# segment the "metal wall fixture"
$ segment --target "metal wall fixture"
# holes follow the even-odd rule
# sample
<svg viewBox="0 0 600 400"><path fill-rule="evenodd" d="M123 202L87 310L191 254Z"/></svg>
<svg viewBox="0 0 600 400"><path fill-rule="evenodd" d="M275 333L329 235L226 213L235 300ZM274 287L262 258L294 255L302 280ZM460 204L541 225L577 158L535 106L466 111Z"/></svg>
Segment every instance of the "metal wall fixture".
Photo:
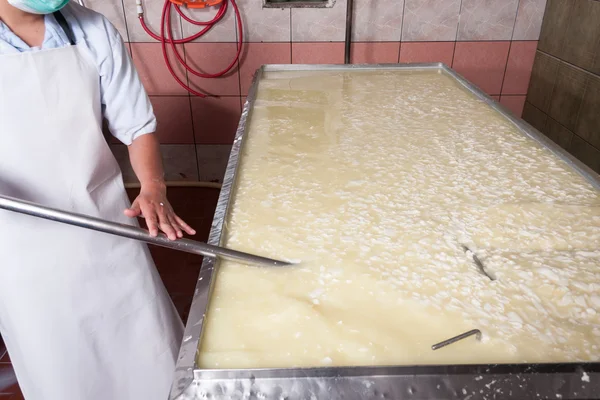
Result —
<svg viewBox="0 0 600 400"><path fill-rule="evenodd" d="M263 0L263 8L330 8L334 6L336 0ZM351 43L353 19L353 0L347 0L346 20L345 29L345 47L344 64L351 64Z"/></svg>
<svg viewBox="0 0 600 400"><path fill-rule="evenodd" d="M352 37L353 15L353 0L347 0L346 21L345 43L345 47L344 64L351 64L351 43Z"/></svg>
<svg viewBox="0 0 600 400"><path fill-rule="evenodd" d="M334 5L336 0L263 0L263 8L330 8Z"/></svg>

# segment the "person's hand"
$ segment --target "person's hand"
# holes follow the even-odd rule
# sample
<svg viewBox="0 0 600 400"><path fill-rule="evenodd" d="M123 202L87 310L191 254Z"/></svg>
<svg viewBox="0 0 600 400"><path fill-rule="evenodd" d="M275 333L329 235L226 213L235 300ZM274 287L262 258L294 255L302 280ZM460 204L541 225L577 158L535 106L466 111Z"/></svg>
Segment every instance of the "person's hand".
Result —
<svg viewBox="0 0 600 400"><path fill-rule="evenodd" d="M150 234L155 237L158 235L159 229L166 234L171 241L183 237L183 232L193 236L196 232L192 228L179 217L175 213L166 196L166 188L162 185L152 185L150 186L142 186L140 193L129 208L124 211L125 215L131 218L141 217L145 219Z"/></svg>

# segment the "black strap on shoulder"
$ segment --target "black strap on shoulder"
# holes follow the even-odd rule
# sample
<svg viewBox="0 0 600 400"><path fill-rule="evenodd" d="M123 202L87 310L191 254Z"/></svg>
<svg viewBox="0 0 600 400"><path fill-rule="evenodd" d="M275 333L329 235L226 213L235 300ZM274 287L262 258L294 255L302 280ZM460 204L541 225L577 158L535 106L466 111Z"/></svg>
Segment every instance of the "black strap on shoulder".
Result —
<svg viewBox="0 0 600 400"><path fill-rule="evenodd" d="M59 11L58 11L53 14L56 19L58 23L61 27L69 40L71 45L76 45L74 35L72 30L68 24L63 14Z"/></svg>

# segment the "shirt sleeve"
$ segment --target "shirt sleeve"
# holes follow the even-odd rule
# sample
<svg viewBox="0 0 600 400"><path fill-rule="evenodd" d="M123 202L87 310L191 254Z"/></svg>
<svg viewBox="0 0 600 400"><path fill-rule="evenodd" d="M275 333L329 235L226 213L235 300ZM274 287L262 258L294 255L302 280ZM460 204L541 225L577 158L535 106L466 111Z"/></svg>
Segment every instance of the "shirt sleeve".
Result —
<svg viewBox="0 0 600 400"><path fill-rule="evenodd" d="M100 68L100 74L102 98L102 107L103 115L107 122L111 134L123 143L129 145L137 138L143 135L155 132L157 124L155 115L149 98L142 84L129 53L118 31L109 23L110 54L105 58Z"/></svg>

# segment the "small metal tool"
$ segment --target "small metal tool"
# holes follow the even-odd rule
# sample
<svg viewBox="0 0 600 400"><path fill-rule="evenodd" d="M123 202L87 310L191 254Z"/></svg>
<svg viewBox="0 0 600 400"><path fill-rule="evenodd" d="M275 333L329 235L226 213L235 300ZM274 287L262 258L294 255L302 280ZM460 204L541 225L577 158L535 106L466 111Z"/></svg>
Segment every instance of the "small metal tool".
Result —
<svg viewBox="0 0 600 400"><path fill-rule="evenodd" d="M479 259L476 254L465 245L461 243L461 246L465 253L471 258L478 268L482 274L486 276L492 281L496 279L493 275L487 272L484 265L483 264Z"/></svg>
<svg viewBox="0 0 600 400"><path fill-rule="evenodd" d="M10 197L0 196L0 209L2 209L83 228L132 239L167 248L214 258L218 256L227 259L251 265L274 267L290 266L292 263L280 261L241 252L186 239L170 240L164 235L160 234L156 237L150 235L148 231L134 226L116 223L80 214L72 213L39 205Z"/></svg>
<svg viewBox="0 0 600 400"><path fill-rule="evenodd" d="M459 335L443 341L436 344L432 345L432 350L437 350L441 348L459 341L471 336L476 335L477 340L481 341L481 331L478 329L474 329Z"/></svg>

